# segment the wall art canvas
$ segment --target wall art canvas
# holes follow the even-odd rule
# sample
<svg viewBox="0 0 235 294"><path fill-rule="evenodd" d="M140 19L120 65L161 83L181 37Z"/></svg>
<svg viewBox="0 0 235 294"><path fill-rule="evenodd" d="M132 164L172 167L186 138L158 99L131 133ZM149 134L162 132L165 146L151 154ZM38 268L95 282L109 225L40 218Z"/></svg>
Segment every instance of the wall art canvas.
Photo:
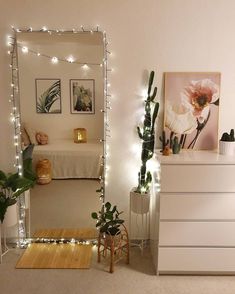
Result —
<svg viewBox="0 0 235 294"><path fill-rule="evenodd" d="M70 82L70 97L71 113L74 114L94 114L95 112L95 81L92 79L71 79Z"/></svg>
<svg viewBox="0 0 235 294"><path fill-rule="evenodd" d="M36 93L36 112L39 113L61 113L61 83L60 79L35 79Z"/></svg>
<svg viewBox="0 0 235 294"><path fill-rule="evenodd" d="M165 100L164 123L164 128L166 132L166 137L171 141L175 135L179 138L182 147L186 149L209 150L213 150L217 148L218 144L218 123L220 94L220 73L213 72L209 73L178 72L165 73Z"/></svg>

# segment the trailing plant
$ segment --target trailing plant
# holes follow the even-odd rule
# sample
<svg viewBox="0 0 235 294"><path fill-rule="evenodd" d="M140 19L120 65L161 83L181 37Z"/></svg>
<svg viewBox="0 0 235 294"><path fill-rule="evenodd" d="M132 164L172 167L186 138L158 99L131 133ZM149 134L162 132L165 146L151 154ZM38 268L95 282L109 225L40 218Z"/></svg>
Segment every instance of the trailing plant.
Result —
<svg viewBox="0 0 235 294"><path fill-rule="evenodd" d="M231 133L226 133L226 132L222 134L221 140L219 141L224 141L233 142L235 141L234 130L235 129L231 129L230 132Z"/></svg>
<svg viewBox="0 0 235 294"><path fill-rule="evenodd" d="M96 220L97 220L96 226L102 234L103 233L107 233L112 235L116 235L119 231L119 227L123 222L124 224L124 220L120 219L119 216L122 212L119 212L116 205L112 206L110 202L106 202L98 213L96 212L92 212L91 217Z"/></svg>
<svg viewBox="0 0 235 294"><path fill-rule="evenodd" d="M142 141L141 163L141 167L138 176L138 186L135 192L140 193L147 193L149 190L152 181L152 177L151 172L146 170L146 164L148 160L152 158L154 151L155 135L155 131L154 127L155 125L155 121L157 117L159 108L159 103L154 101L157 93L157 87L154 88L152 93L152 88L154 77L154 71L151 71L149 78L148 87L147 98L145 101L145 116L142 131L138 125L137 130L139 137ZM152 105L154 106L152 111Z"/></svg>
<svg viewBox="0 0 235 294"><path fill-rule="evenodd" d="M24 149L22 154L23 166L23 176L28 179L31 180L32 184L31 187L34 186L34 185L36 181L36 175L33 169L32 164L32 155L34 147L34 144L30 144Z"/></svg>
<svg viewBox="0 0 235 294"><path fill-rule="evenodd" d="M51 85L40 97L37 103L37 112L41 113L58 112L59 112L59 110L55 110L51 111L51 108L54 103L59 99L60 99L61 94L60 87L60 81L57 81Z"/></svg>

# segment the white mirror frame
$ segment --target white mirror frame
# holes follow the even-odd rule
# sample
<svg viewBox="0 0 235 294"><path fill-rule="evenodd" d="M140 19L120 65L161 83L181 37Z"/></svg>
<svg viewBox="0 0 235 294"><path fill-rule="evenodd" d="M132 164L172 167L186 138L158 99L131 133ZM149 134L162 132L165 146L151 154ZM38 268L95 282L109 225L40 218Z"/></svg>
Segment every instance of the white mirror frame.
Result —
<svg viewBox="0 0 235 294"><path fill-rule="evenodd" d="M108 120L108 114L111 109L110 104L110 99L111 95L108 89L109 82L108 81L108 73L113 70L108 68L108 56L110 52L108 49L108 43L105 31L100 31L98 26L94 29L86 30L83 26L78 30L73 29L71 30L51 30L44 27L38 30L33 30L32 28L26 29L20 29L12 27L13 32L13 36L9 36L8 47L9 45L8 53L10 56L11 84L11 92L9 100L12 106L12 110L10 114L14 129L15 160L14 166L21 177L23 174L23 170L21 140L21 136L20 97L19 80L18 59L17 48L18 50L17 35L21 33L42 32L46 34L73 33L88 33L93 34L98 32L103 34L104 56L102 66L103 66L104 94L104 107L101 111L104 115L104 137L99 140L103 142L103 149L102 164L103 172L100 178L100 189L98 190L100 199L104 205L107 170L107 145L106 143L107 137L110 137L110 132ZM34 242L34 239L26 237L26 231L25 212L26 206L25 195L21 195L18 199L19 212L18 229L18 247L26 247L29 243ZM38 240L37 238L36 242L55 242L70 243L82 243L86 241L70 239L72 240L54 239L44 239ZM84 65L88 63L80 64Z"/></svg>

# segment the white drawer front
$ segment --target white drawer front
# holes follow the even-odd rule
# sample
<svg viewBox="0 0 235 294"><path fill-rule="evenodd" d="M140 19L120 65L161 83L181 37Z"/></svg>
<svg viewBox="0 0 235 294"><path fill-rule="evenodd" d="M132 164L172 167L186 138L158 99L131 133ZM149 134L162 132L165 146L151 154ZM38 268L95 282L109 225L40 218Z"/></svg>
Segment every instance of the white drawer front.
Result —
<svg viewBox="0 0 235 294"><path fill-rule="evenodd" d="M235 192L235 165L161 165L161 191L164 192Z"/></svg>
<svg viewBox="0 0 235 294"><path fill-rule="evenodd" d="M160 222L159 242L159 246L217 246L219 247L224 246L235 246L235 222Z"/></svg>
<svg viewBox="0 0 235 294"><path fill-rule="evenodd" d="M189 193L185 194L181 193L173 193L169 194L165 193L161 193L160 198L160 219L163 220L228 220L235 220L235 193L206 193Z"/></svg>
<svg viewBox="0 0 235 294"><path fill-rule="evenodd" d="M235 273L235 249L231 248L226 249L222 248L160 248L159 251L158 269L159 273L183 273L187 274L194 273L224 273Z"/></svg>

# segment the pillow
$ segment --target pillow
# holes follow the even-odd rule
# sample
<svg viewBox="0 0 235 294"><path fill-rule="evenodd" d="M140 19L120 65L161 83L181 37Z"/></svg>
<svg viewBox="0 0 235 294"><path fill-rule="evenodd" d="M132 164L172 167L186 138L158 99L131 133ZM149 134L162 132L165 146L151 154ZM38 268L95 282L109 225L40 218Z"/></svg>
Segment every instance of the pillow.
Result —
<svg viewBox="0 0 235 294"><path fill-rule="evenodd" d="M39 145L43 145L48 144L48 135L42 132L37 132L36 135L36 139Z"/></svg>
<svg viewBox="0 0 235 294"><path fill-rule="evenodd" d="M30 140L28 135L23 125L21 125L21 140L24 146L26 146L30 145Z"/></svg>
<svg viewBox="0 0 235 294"><path fill-rule="evenodd" d="M32 129L34 128L29 127L29 125L25 123L24 126L27 133L29 137L29 139L31 143L31 144L38 145L38 143L36 139L36 130Z"/></svg>

